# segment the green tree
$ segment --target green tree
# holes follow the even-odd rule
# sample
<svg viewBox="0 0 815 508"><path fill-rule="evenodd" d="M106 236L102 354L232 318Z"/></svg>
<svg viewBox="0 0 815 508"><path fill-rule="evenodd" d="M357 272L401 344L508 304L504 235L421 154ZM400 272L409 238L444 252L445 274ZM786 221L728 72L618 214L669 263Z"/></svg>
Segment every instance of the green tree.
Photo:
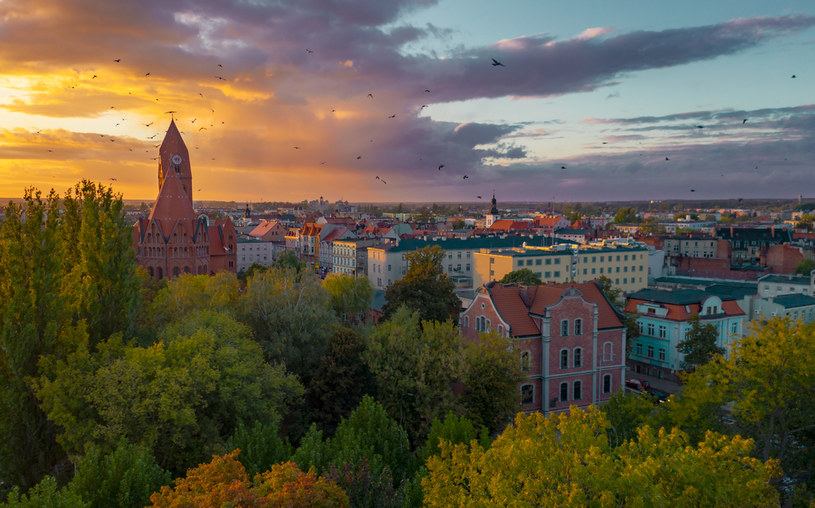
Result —
<svg viewBox="0 0 815 508"><path fill-rule="evenodd" d="M796 274L809 275L813 269L815 271L815 260L810 259L806 259L800 262L799 262L796 268L794 273Z"/></svg>
<svg viewBox="0 0 815 508"><path fill-rule="evenodd" d="M622 290L613 286L611 279L604 275L600 275L596 280L600 283L602 292L604 293L606 297L612 304L616 305L622 295Z"/></svg>
<svg viewBox="0 0 815 508"><path fill-rule="evenodd" d="M322 429L332 435L341 418L348 416L353 408L357 407L364 396L373 390L373 377L367 365L363 360L363 353L365 349L365 342L357 333L348 328L337 328L331 337L314 376L307 389L308 404L313 420Z"/></svg>
<svg viewBox="0 0 815 508"><path fill-rule="evenodd" d="M79 460L76 466L76 475L62 491L70 497L74 496L82 500L89 508L128 507L142 507L149 503L151 494L170 482L172 478L170 474L157 465L152 454L145 448L129 444L123 438L112 453L104 455L98 447L90 447L86 455Z"/></svg>
<svg viewBox="0 0 815 508"><path fill-rule="evenodd" d="M608 402L599 408L609 423L608 434L609 442L612 447L617 447L630 440L636 438L639 428L650 421L653 414L657 411L655 398L647 393L629 393L624 390L620 390L611 396Z"/></svg>
<svg viewBox="0 0 815 508"><path fill-rule="evenodd" d="M234 433L227 442L227 449L231 450L240 449L239 460L244 466L250 476L269 470L274 464L288 460L292 454L292 448L289 442L281 437L279 433L279 427L276 423L266 424L257 421L250 427L246 427L243 423L239 423Z"/></svg>
<svg viewBox="0 0 815 508"><path fill-rule="evenodd" d="M386 302L383 309L386 318L390 318L403 305L419 313L422 320L444 321L450 319L457 321L461 306L461 302L454 292L455 286L443 271L442 260L445 254L439 245L435 245L405 254L408 268L404 277L388 286L385 296Z"/></svg>
<svg viewBox="0 0 815 508"><path fill-rule="evenodd" d="M356 278L348 274L330 273L323 281L323 286L330 295L332 305L338 317L348 323L353 323L361 321L371 306L374 296L374 289L367 277Z"/></svg>
<svg viewBox="0 0 815 508"><path fill-rule="evenodd" d="M508 340L493 333L483 333L476 342L467 344L464 350L464 373L463 380L465 387L462 399L466 414L476 426L484 426L492 433L498 433L506 427L520 408L520 394L517 385L523 378L518 357Z"/></svg>
<svg viewBox="0 0 815 508"><path fill-rule="evenodd" d="M440 455L442 441L454 445L462 443L467 444L475 441L485 450L489 447L491 439L486 427L477 428L472 421L464 416L459 417L449 411L444 420L434 418L430 431L423 446L416 450L416 459L421 464L425 464L430 457Z"/></svg>
<svg viewBox="0 0 815 508"><path fill-rule="evenodd" d="M461 379L463 363L459 332L449 321L444 323L426 321L420 322L419 315L403 307L388 321L380 323L369 336L366 349L363 356L374 376L377 398L392 417L398 421L408 432L413 443L419 443L427 434L433 419L445 415L448 411L457 409L458 403L450 387L453 382Z"/></svg>
<svg viewBox="0 0 815 508"><path fill-rule="evenodd" d="M513 283L530 286L541 285L542 283L541 279L533 272L527 268L523 268L508 273L498 282L505 284L509 284Z"/></svg>
<svg viewBox="0 0 815 508"><path fill-rule="evenodd" d="M625 207L618 210L615 216L613 221L615 224L638 223L639 221L636 210L632 207Z"/></svg>
<svg viewBox="0 0 815 508"><path fill-rule="evenodd" d="M210 312L198 312L165 331L160 342L146 348L128 345L116 336L99 344L98 351L91 353L86 343L64 361L49 361L44 366L45 373L34 388L50 419L60 426L59 442L71 455L81 455L88 444L94 443L104 451L111 451L121 437L151 449L160 465L177 473L214 452L223 450L227 439L241 422L253 421L278 422L289 406L302 395L302 387L293 376L287 375L281 365L272 366L263 361L261 349L251 338L247 328L228 317Z"/></svg>
<svg viewBox="0 0 815 508"><path fill-rule="evenodd" d="M35 484L65 456L55 440L57 429L40 408L31 388L31 379L39 375L38 361L45 355L61 355L70 350L72 343L81 340L83 330L71 328L67 299L61 292L62 257L54 254L58 251L58 196L51 192L44 202L39 191L27 188L22 206L10 202L5 211L6 219L0 230L0 437L0 484L19 486L24 492Z"/></svg>
<svg viewBox="0 0 815 508"><path fill-rule="evenodd" d="M272 266L279 269L292 269L297 272L303 271L306 267L306 263L302 261L294 251L290 250L284 250L273 263Z"/></svg>
<svg viewBox="0 0 815 508"><path fill-rule="evenodd" d="M337 319L331 307L330 294L322 287L320 279L313 274L273 267L266 271L258 273L247 281L247 288L241 303L242 319L251 326L255 338L263 348L265 356L270 362L282 362L293 372L298 375L305 385L309 384L330 337Z"/></svg>
<svg viewBox="0 0 815 508"><path fill-rule="evenodd" d="M700 418L711 407L721 407L730 402L729 417L733 418L735 431L755 439L757 445L756 455L763 460L771 458L778 459L787 475L792 477L811 476L815 462L815 434L811 423L815 420L815 399L807 395L815 390L815 325L773 317L767 324L754 326L749 335L736 342L727 358L719 356L686 377L682 393L671 409L673 420L682 425Z"/></svg>
<svg viewBox="0 0 815 508"><path fill-rule="evenodd" d="M797 228L806 230L807 231L812 231L813 227L813 223L815 220L815 216L808 214L803 214L796 224Z"/></svg>
<svg viewBox="0 0 815 508"><path fill-rule="evenodd" d="M60 252L64 265L65 275L62 282L62 290L68 297L74 317L85 321L92 346L116 332L121 332L128 336L132 336L139 304L141 280L137 274L131 227L125 214L121 194L115 194L110 187L84 180L66 193L60 227Z"/></svg>
<svg viewBox="0 0 815 508"><path fill-rule="evenodd" d="M213 276L201 275L183 274L169 281L164 289L159 290L149 306L150 324L155 331L159 331L173 321L184 317L193 312L210 310L222 313L235 314L240 294L238 290L239 286L236 276L228 272L221 272Z"/></svg>
<svg viewBox="0 0 815 508"><path fill-rule="evenodd" d="M698 314L694 314L689 321L691 326L686 335L685 339L681 341L677 344L677 351L684 355L681 365L683 370L687 372L692 372L701 366L709 362L717 355L723 355L726 351L717 345L718 329L710 323L702 324Z"/></svg>
<svg viewBox="0 0 815 508"><path fill-rule="evenodd" d="M14 487L9 494L6 502L1 505L4 508L88 508L89 505L77 496L63 490L59 491L56 479L50 475L45 477L25 494L22 494L19 487Z"/></svg>
<svg viewBox="0 0 815 508"><path fill-rule="evenodd" d="M429 475L422 480L426 506L486 506L511 504L521 506L641 506L678 504L684 506L770 506L778 504L778 495L768 481L780 472L774 462L762 462L748 456L754 443L738 436L731 438L711 433L696 447L688 446L682 431L655 431L646 426L640 429L636 438L613 450L609 445L606 432L608 423L597 409L582 411L573 406L569 413L562 413L548 418L539 413L519 414L513 426L509 426L485 452L480 446L442 444L441 455L428 460Z"/></svg>

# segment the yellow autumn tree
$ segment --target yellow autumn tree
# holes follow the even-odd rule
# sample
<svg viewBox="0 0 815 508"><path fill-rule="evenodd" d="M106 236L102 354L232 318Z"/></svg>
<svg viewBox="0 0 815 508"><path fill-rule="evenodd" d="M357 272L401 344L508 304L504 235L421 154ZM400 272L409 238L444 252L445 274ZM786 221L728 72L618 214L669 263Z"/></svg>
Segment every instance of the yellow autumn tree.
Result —
<svg viewBox="0 0 815 508"><path fill-rule="evenodd" d="M678 430L654 430L646 426L639 429L637 438L614 449L609 445L606 432L608 425L604 415L593 407L584 412L572 406L571 411L548 418L539 413L516 416L515 425L507 428L486 451L475 445L442 443L442 454L428 460L428 476L421 481L427 506L666 506L770 506L778 504L778 494L768 482L780 472L775 461L762 462L749 456L754 444L750 440L710 433L695 447L688 445L687 435Z"/></svg>

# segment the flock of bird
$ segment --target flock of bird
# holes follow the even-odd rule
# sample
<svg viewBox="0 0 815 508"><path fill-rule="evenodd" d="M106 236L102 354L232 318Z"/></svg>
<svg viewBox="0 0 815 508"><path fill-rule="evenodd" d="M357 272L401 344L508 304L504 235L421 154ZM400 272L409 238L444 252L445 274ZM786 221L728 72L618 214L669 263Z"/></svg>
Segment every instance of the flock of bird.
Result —
<svg viewBox="0 0 815 508"><path fill-rule="evenodd" d="M506 67L503 63L494 58L491 58L491 65L494 67ZM213 77L221 82L229 80L219 70L219 74L215 74ZM147 139L153 140L163 132L157 132L147 137ZM388 182L378 175L376 175L374 179L384 184ZM164 113L169 114L173 119L177 111L173 110L169 110ZM386 119L396 119L396 113L388 114ZM374 101L374 93L368 92L366 97ZM82 82L76 82L68 88L75 89ZM214 119L210 119L209 127L215 127L216 124ZM447 166L443 163L438 165L437 170L440 171ZM193 127L198 118L196 117L189 121ZM94 80L98 78L99 74L93 74L89 80ZM428 104L422 104L418 111L420 111L428 107ZM207 130L206 126L199 126L198 132ZM704 129L705 125L695 125L695 129ZM117 140L112 136L108 136L109 142L114 142ZM306 54L314 54L313 50L306 48ZM466 181L469 177L468 174L463 174L461 178ZM152 121L143 125L148 128L154 124ZM223 64L217 63L217 69L224 69ZM743 125L747 123L749 119L744 117L741 124ZM117 64L121 62L121 58L112 59ZM564 164L560 166L560 170L566 170L567 166ZM146 72L144 75L145 78L151 76L151 72ZM355 160L361 160L363 155L357 155ZM424 93L431 93L431 89L424 89ZM300 150L301 146L293 146L293 149ZM213 116L216 109L209 108ZM671 161L670 157L666 156L664 161ZM204 99L204 94L200 92L197 94ZM319 165L325 165L328 161L322 161ZM795 79L798 77L794 74L790 78ZM122 122L126 121L126 117L121 117ZM692 187L689 192L697 192ZM482 199L482 195L478 195L476 199ZM330 112L335 113L336 109L332 108ZM152 160L157 160L159 157L151 157ZM110 178L111 181L117 181L117 178ZM117 122L114 126L118 127L121 123ZM106 135L100 133L100 137L104 138ZM221 121L219 125L224 125L225 121ZM111 111L117 108L110 106ZM608 141L603 141L602 144L608 144ZM53 152L53 149L48 149L47 152ZM159 102L159 98L155 98L155 102ZM40 134L39 129L35 134ZM128 149L133 152L133 147ZM128 94L132 94L132 91L128 91ZM156 149L161 145L155 145ZM149 149L144 151L150 153ZM194 147L198 150L198 145ZM369 142L373 142L372 138ZM216 160L213 156L212 160ZM183 134L185 132L179 131Z"/></svg>

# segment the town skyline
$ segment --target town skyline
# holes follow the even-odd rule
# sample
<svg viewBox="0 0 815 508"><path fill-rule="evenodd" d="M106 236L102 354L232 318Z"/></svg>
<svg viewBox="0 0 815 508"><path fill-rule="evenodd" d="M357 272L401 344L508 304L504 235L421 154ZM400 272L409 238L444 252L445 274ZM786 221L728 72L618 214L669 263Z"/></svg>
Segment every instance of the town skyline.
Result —
<svg viewBox="0 0 815 508"><path fill-rule="evenodd" d="M324 195L359 203L479 202L479 194L486 206L494 190L502 203L736 199L793 199L810 193L815 127L811 94L815 65L815 8L803 0L776 4L725 2L654 8L642 1L574 6L518 1L503 5L460 1L273 5L194 2L182 4L72 1L43 0L34 2L7 2L0 6L0 25L6 43L0 51L5 73L0 79L1 195L19 196L30 186L62 192L82 178L109 183L128 200L152 202L156 195L157 146L173 117L189 150L197 201L300 201Z"/></svg>

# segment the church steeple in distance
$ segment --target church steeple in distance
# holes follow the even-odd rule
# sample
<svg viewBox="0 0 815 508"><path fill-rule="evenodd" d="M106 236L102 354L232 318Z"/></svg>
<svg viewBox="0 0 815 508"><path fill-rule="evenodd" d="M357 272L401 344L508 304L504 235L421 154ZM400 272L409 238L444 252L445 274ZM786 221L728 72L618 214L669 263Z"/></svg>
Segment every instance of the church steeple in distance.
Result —
<svg viewBox="0 0 815 508"><path fill-rule="evenodd" d="M192 190L192 180L191 169L188 150L172 118L159 150L158 186L160 191L163 184L165 177L169 171L174 171L177 175L183 189L186 192L191 204L193 199Z"/></svg>
<svg viewBox="0 0 815 508"><path fill-rule="evenodd" d="M497 203L494 192L491 201L491 208L489 212L489 214L493 215L497 215L500 213L499 212L497 208Z"/></svg>

